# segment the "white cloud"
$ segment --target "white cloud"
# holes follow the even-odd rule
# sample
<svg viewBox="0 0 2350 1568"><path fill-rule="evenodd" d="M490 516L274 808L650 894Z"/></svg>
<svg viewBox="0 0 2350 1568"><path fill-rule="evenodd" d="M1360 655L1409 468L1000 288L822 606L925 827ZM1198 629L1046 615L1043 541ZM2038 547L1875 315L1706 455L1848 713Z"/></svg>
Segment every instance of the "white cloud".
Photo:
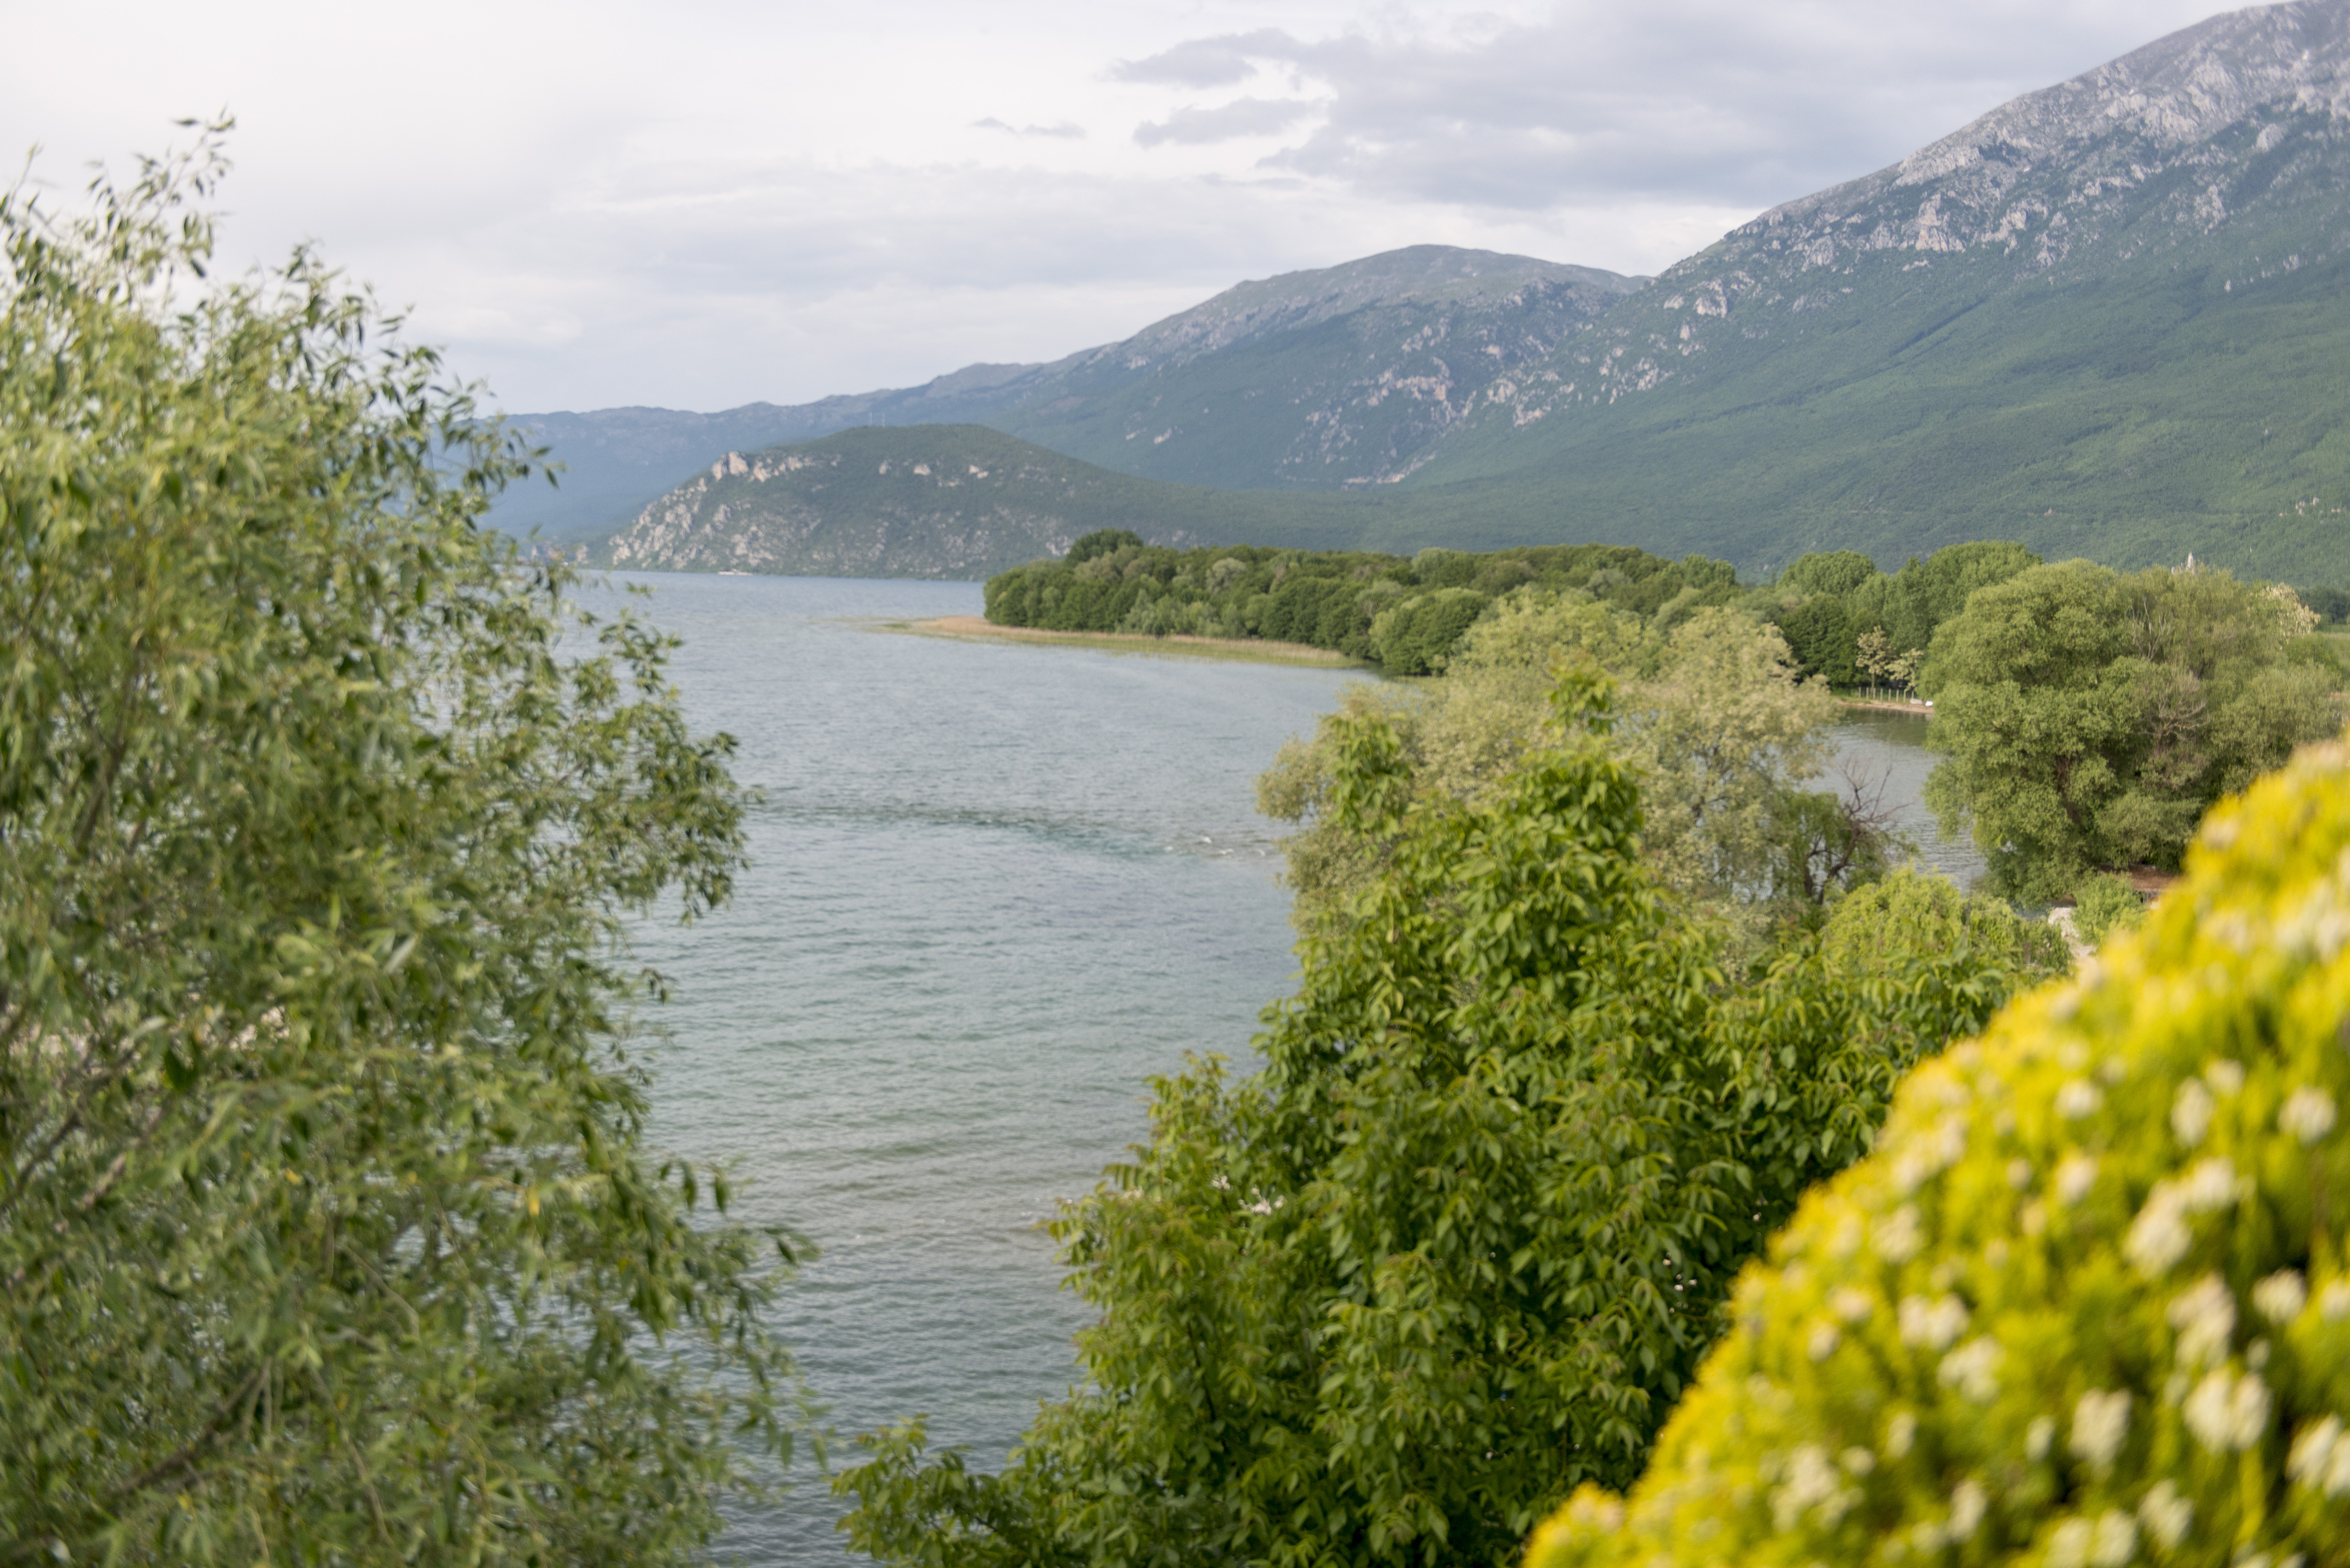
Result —
<svg viewBox="0 0 2350 1568"><path fill-rule="evenodd" d="M1144 123L1134 131L1134 140L1147 148L1167 142L1200 145L1274 134L1313 116L1322 106L1312 100L1240 98L1220 106L1205 109L1187 106L1160 121Z"/></svg>
<svg viewBox="0 0 2350 1568"><path fill-rule="evenodd" d="M987 117L972 122L973 128L998 130L1016 135L1081 139L1087 135L1084 128L1070 121L1050 126L1034 125L1014 126L995 117Z"/></svg>

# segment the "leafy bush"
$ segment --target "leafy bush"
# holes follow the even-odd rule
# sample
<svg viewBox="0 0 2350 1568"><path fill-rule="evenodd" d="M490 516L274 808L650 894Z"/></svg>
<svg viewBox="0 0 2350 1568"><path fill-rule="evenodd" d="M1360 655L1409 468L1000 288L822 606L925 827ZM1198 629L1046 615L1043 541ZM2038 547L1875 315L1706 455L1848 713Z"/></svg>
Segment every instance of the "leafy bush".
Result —
<svg viewBox="0 0 2350 1568"><path fill-rule="evenodd" d="M1833 971L1858 978L1878 974L1918 953L1969 953L1980 963L2033 981L2065 973L2070 956L2059 934L2046 923L2021 919L2006 903L1986 895L1962 893L1948 877L1906 867L1879 880L1858 887L1835 901L1820 935L1823 956Z"/></svg>
<svg viewBox="0 0 2350 1568"><path fill-rule="evenodd" d="M2135 929L2144 918L2144 901L2127 879L2117 875L2101 874L2087 878L2076 892L2074 922L2078 940L2094 950L2114 930Z"/></svg>
<svg viewBox="0 0 2350 1568"><path fill-rule="evenodd" d="M2294 744L2330 733L2343 722L2344 706L2321 667L2287 657L2290 647L2307 639L2307 613L2289 593L2280 597L2217 571L2146 571L2124 576L2083 560L2035 567L1973 593L1963 612L1938 629L1920 685L1939 704L1928 744L1945 753L1926 791L1948 836L1970 827L1996 890L2015 899L2052 899L2069 892L2089 870L2142 862L2174 866L2197 820L2211 803L2282 763Z"/></svg>
<svg viewBox="0 0 2350 1568"><path fill-rule="evenodd" d="M1530 1568L1667 1563L2030 1563L2055 1567L2341 1562L2350 1533L2350 1265L2335 1197L2350 1191L2350 1141L2336 1124L2350 1082L2350 746L2316 745L2206 820L2182 881L2073 981L2050 985L2007 1007L1985 1034L1912 1073L1871 1156L1813 1195L1733 1294L1734 1330L1711 1357L1628 1502L1586 1488L1535 1536Z"/></svg>

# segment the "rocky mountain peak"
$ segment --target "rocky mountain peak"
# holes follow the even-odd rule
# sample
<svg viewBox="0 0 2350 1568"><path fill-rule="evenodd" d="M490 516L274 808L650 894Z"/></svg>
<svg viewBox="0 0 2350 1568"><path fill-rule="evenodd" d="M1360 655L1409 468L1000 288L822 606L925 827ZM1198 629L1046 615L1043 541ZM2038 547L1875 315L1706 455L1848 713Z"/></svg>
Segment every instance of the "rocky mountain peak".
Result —
<svg viewBox="0 0 2350 1568"><path fill-rule="evenodd" d="M1094 351L1137 367L1161 359L1184 360L1276 332L1298 330L1374 306L1428 305L1505 306L1532 289L1580 296L1592 314L1638 287L1645 279L1519 255L1425 244L1391 251L1326 268L1306 270L1237 284L1198 306L1147 327L1128 340Z"/></svg>

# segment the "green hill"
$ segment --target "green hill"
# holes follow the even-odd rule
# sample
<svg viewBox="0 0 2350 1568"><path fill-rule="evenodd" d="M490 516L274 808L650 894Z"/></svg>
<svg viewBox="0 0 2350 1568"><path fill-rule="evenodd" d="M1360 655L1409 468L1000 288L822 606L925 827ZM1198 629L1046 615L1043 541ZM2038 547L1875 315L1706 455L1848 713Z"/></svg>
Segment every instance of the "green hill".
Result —
<svg viewBox="0 0 2350 1568"><path fill-rule="evenodd" d="M657 500L604 545L601 558L613 566L668 570L977 579L1066 549L1075 538L1100 528L1129 528L1159 543L1180 546L1273 538L1300 545L1344 547L1360 529L1340 498L1295 497L1172 484L1117 473L973 424L849 430L812 441L723 456L704 473Z"/></svg>

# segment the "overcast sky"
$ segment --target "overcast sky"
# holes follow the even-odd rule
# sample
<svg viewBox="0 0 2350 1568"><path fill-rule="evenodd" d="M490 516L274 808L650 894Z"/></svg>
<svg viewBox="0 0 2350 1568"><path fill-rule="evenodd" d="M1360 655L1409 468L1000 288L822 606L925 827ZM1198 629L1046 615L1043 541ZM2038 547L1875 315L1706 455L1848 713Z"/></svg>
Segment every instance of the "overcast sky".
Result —
<svg viewBox="0 0 2350 1568"><path fill-rule="evenodd" d="M2019 93L2064 78L2212 13L2209 0L1574 0L1557 4L1350 4L1341 0L666 1L414 0L359 6L318 0L0 0L0 147L43 150L33 177L69 194L90 162L170 145L173 118L234 113L225 251L239 265L310 238L517 411L642 403L705 410L909 384L975 360L1038 360L1122 337L1236 282L1432 241L1650 274L1769 206L1882 166Z"/></svg>

